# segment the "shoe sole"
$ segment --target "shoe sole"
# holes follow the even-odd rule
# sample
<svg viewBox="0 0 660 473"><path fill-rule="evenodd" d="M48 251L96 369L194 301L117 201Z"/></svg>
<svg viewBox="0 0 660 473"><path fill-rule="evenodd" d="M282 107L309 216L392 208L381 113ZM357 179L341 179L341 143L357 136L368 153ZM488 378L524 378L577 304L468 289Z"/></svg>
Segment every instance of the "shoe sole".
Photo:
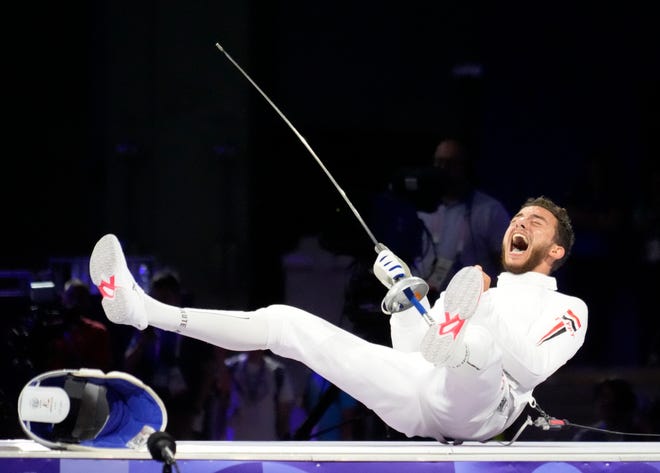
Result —
<svg viewBox="0 0 660 473"><path fill-rule="evenodd" d="M445 292L444 305L445 312L451 317L458 315L458 321L465 321L472 317L476 311L483 289L483 279L481 271L474 267L464 267L451 280ZM451 333L440 334L442 323L438 323L428 329L420 345L420 350L426 360L436 365L443 365L451 358L456 347L460 345L464 337L465 329L464 324L460 329L455 339Z"/></svg>
<svg viewBox="0 0 660 473"><path fill-rule="evenodd" d="M474 267L464 267L452 278L445 292L444 306L446 311L453 315L458 314L461 319L466 320L470 318L476 311L483 289L483 279L482 272L478 269Z"/></svg>
<svg viewBox="0 0 660 473"><path fill-rule="evenodd" d="M98 287L104 278L108 278L115 274L116 262L119 258L120 262L125 259L119 242L116 236L111 234L107 234L100 239L95 245L90 258L90 275L93 283ZM120 257L117 256L119 253Z"/></svg>
<svg viewBox="0 0 660 473"><path fill-rule="evenodd" d="M126 266L126 261L119 241L115 235L107 234L100 239L96 244L92 252L90 259L90 276L92 281L99 289L103 296L102 303L105 313L109 320L115 323L127 323L127 317L122 308L127 307L123 301L124 297L116 289L122 286L111 287L114 293L110 296L104 296L105 289L101 288L101 284L107 284L111 277L117 275L124 266Z"/></svg>

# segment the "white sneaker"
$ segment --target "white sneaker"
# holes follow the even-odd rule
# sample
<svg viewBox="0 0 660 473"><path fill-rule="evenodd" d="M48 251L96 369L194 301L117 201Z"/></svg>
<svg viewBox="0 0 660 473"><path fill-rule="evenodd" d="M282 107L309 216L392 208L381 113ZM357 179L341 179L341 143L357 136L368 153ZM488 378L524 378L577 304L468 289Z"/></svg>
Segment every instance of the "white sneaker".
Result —
<svg viewBox="0 0 660 473"><path fill-rule="evenodd" d="M465 331L465 323L476 311L483 289L483 281L482 272L473 266L463 268L452 278L445 291L444 302L444 314L445 320L430 327L421 342L420 350L425 359L437 366L460 365L464 360L454 358L465 357L458 350L464 337Z"/></svg>
<svg viewBox="0 0 660 473"><path fill-rule="evenodd" d="M102 305L107 318L114 323L130 325L142 330L148 326L148 322L143 297L145 291L137 284L129 270L119 241L114 234L106 234L95 244L90 260L90 275L93 283L97 286L102 297Z"/></svg>

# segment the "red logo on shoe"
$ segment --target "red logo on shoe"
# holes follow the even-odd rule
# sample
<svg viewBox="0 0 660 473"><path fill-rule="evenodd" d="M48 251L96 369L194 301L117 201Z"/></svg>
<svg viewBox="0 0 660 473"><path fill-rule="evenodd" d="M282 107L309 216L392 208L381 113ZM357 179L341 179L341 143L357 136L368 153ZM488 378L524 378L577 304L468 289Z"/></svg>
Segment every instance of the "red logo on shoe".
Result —
<svg viewBox="0 0 660 473"><path fill-rule="evenodd" d="M112 275L109 282L102 280L98 287L99 291L103 298L114 298L115 293L116 289L115 282L115 277L116 276Z"/></svg>
<svg viewBox="0 0 660 473"><path fill-rule="evenodd" d="M458 314L457 314L452 317L450 316L449 312L445 312L445 321L439 325L438 334L441 335L445 335L451 333L454 340L456 339L461 329L465 322L465 320L461 319Z"/></svg>

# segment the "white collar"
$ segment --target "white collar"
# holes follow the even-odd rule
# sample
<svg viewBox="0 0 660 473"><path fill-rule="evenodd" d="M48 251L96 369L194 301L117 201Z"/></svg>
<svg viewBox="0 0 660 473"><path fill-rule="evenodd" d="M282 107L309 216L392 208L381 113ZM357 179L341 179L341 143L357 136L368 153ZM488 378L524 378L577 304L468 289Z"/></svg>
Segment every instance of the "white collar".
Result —
<svg viewBox="0 0 660 473"><path fill-rule="evenodd" d="M508 285L519 284L529 284L539 286L549 290L557 291L557 285L556 278L551 276L536 272L530 272L520 274L515 274L508 272L501 273L498 277L497 286L500 287L504 287Z"/></svg>

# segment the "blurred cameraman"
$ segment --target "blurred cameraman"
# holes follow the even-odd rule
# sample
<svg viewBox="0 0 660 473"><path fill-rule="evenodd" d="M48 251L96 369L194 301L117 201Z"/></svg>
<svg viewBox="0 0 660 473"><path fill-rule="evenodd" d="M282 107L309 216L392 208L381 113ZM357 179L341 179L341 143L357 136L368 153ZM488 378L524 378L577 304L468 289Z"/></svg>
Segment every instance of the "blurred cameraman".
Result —
<svg viewBox="0 0 660 473"><path fill-rule="evenodd" d="M429 283L431 298L435 297L442 291L455 272L464 266L480 264L488 275L497 275L500 271L501 242L511 217L503 204L497 199L477 188L474 169L475 160L466 141L452 135L440 140L434 152L431 169L419 190L424 199L417 212L425 227L422 239L422 253L414 262L414 271Z"/></svg>

